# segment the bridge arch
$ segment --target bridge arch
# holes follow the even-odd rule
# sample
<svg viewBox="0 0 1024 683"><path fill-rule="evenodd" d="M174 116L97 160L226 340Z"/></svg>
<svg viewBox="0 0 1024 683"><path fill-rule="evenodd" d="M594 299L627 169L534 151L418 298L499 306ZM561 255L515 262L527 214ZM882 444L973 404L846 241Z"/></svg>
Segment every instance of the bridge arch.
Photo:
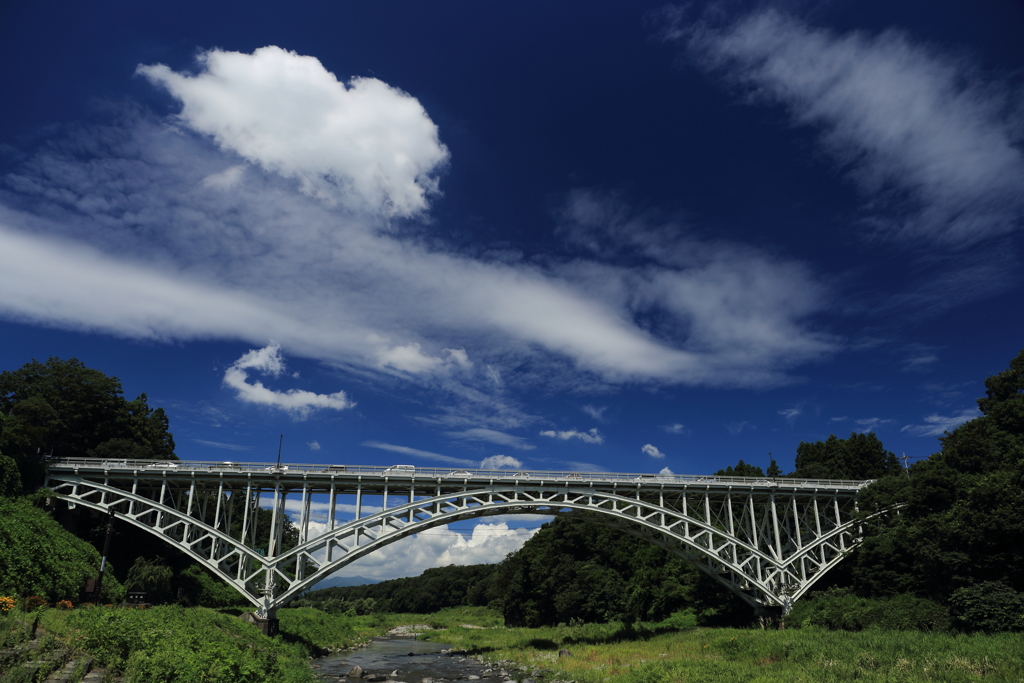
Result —
<svg viewBox="0 0 1024 683"><path fill-rule="evenodd" d="M646 478L609 479L605 472L585 481L581 475L513 477L510 472L487 478L469 473L459 481L448 475L394 474L387 470L362 474L324 470L294 476L291 470L238 472L236 464L215 473L201 467L165 469L155 473L151 462L140 468L129 465L101 468L95 463L70 463L50 472L50 486L72 506L79 504L101 511L115 509L117 516L170 542L234 588L267 617L331 573L387 545L431 528L462 520L512 514L581 515L649 541L690 562L755 608L784 612L859 542L853 517L855 492L867 482L774 482L735 478L697 477L659 482ZM274 492L270 548L264 557L253 545L245 522L239 539L230 534L231 522L219 515L225 496L244 495L246 520L258 504L260 492ZM299 544L281 551L281 534L288 494L300 493ZM330 529L312 538L308 532L312 495L330 493ZM356 493L356 518L336 525L335 504L339 489ZM216 513L211 523L195 509L197 484L210 495L215 489ZM360 502L363 493L383 495L383 508L362 516ZM403 497L401 504L389 505L393 497Z"/></svg>

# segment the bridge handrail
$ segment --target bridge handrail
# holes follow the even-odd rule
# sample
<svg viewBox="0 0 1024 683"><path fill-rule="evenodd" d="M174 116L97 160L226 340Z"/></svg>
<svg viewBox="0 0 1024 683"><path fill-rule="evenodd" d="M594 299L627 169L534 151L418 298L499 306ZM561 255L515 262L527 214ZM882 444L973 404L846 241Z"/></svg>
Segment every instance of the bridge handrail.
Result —
<svg viewBox="0 0 1024 683"><path fill-rule="evenodd" d="M135 472L139 470L156 473L160 472L253 473L288 476L297 474L336 475L367 475L403 479L413 478L458 480L491 479L524 481L613 482L635 484L708 484L744 486L817 488L857 490L875 481L811 479L701 475L562 471L420 467L407 465L393 466L292 463L282 463L279 469L276 463L256 462L159 460L141 460L102 458L55 458L48 458L49 469L54 472L69 469L96 469L106 471Z"/></svg>

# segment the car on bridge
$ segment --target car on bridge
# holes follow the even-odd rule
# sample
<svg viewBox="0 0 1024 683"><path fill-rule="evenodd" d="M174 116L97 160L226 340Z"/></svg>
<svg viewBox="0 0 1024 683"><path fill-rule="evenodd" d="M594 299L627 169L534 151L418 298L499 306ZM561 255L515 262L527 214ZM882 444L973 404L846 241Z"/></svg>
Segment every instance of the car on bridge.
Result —
<svg viewBox="0 0 1024 683"><path fill-rule="evenodd" d="M411 476L415 474L415 466L411 465L397 464L389 467L384 470L384 475L393 474L398 474Z"/></svg>
<svg viewBox="0 0 1024 683"><path fill-rule="evenodd" d="M158 461L151 464L146 465L147 468L166 469L176 469L180 466L179 463L171 461Z"/></svg>
<svg viewBox="0 0 1024 683"><path fill-rule="evenodd" d="M476 476L472 473L468 471L464 470L460 470L456 471L452 471L445 476L452 478L466 478Z"/></svg>

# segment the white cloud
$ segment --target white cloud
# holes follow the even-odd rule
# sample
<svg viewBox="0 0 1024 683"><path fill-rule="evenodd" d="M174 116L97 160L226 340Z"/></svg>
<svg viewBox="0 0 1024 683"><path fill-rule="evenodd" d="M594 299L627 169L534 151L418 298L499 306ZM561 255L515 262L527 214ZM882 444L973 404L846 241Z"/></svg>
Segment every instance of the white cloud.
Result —
<svg viewBox="0 0 1024 683"><path fill-rule="evenodd" d="M906 372L927 372L932 364L938 361L938 356L934 354L927 354L904 359L903 364L903 370Z"/></svg>
<svg viewBox="0 0 1024 683"><path fill-rule="evenodd" d="M561 431L549 430L541 431L540 435L563 440L578 439L586 443L595 444L603 444L604 438L597 429L593 428L587 432L581 432L574 429Z"/></svg>
<svg viewBox="0 0 1024 683"><path fill-rule="evenodd" d="M683 424L679 423L674 423L670 425L667 425L663 428L667 433L672 434L679 434L688 433L689 430Z"/></svg>
<svg viewBox="0 0 1024 683"><path fill-rule="evenodd" d="M772 9L755 12L721 28L706 22L684 25L680 15L668 35L685 41L693 57L708 68L722 72L749 91L753 100L778 103L788 108L795 122L820 129L822 142L877 204L889 195L905 217L897 222L877 214L874 223L881 227L890 226L907 240L924 239L941 245L961 245L1017 229L1024 206L1024 159L1020 147L1019 113L1009 114L1004 106L1005 89L985 80L972 66L912 40L903 33L891 30L874 36L860 31L842 35L811 27Z"/></svg>
<svg viewBox="0 0 1024 683"><path fill-rule="evenodd" d="M601 406L599 407L591 405L586 405L581 408L581 410L595 420L599 421L603 421L604 417L603 418L604 413L607 409L607 406Z"/></svg>
<svg viewBox="0 0 1024 683"><path fill-rule="evenodd" d="M475 466L475 461L459 458L403 446L374 441L366 441L361 444L368 447L436 461L445 463L470 467Z"/></svg>
<svg viewBox="0 0 1024 683"><path fill-rule="evenodd" d="M473 365L464 349L446 349L442 351L448 355L444 358L427 355L422 352L420 344L415 342L405 345L379 349L376 354L380 366L414 374L425 374L434 373L456 369L470 370Z"/></svg>
<svg viewBox="0 0 1024 683"><path fill-rule="evenodd" d="M480 464L479 469L498 469L507 467L517 469L522 468L522 462L515 458L504 455L493 455L483 459Z"/></svg>
<svg viewBox="0 0 1024 683"><path fill-rule="evenodd" d="M215 448L227 450L239 451L250 450L249 447L240 445L197 439L192 439L194 442Z"/></svg>
<svg viewBox="0 0 1024 683"><path fill-rule="evenodd" d="M745 420L737 422L729 423L725 425L729 432L734 435L739 434L748 429L756 429L756 426L748 421Z"/></svg>
<svg viewBox="0 0 1024 683"><path fill-rule="evenodd" d="M249 351L226 370L223 383L236 390L238 399L244 402L277 408L287 412L297 419L304 419L314 411L320 409L344 410L352 407L356 404L349 399L343 390L329 395L294 389L283 392L267 389L259 380L249 384L247 370L255 370L263 374L278 377L283 372L284 364L280 351L280 345L272 342L267 346L261 349Z"/></svg>
<svg viewBox="0 0 1024 683"><path fill-rule="evenodd" d="M665 454L663 453L656 447L651 444L645 444L641 449L643 453L657 459L661 459L665 457Z"/></svg>
<svg viewBox="0 0 1024 683"><path fill-rule="evenodd" d="M778 414L782 415L786 420L791 422L801 415L803 411L801 407L795 407L791 408L785 409L778 411Z"/></svg>
<svg viewBox="0 0 1024 683"><path fill-rule="evenodd" d="M290 93L299 101L335 102L339 120L361 107L360 120L373 118L381 101L416 102L398 92L363 98L361 88L342 86L314 60L272 50L254 56L209 52L200 75L187 77L159 67L142 68L186 103L177 127L139 110L124 111L116 126L81 127L64 140L53 140L3 180L23 209L0 208L0 317L25 323L163 341L224 339L262 345L271 336L296 356L316 359L375 381L407 381L436 391L434 424L458 431L459 437L526 449L533 445L506 432L537 422L508 398L509 383L562 390L619 383L762 386L786 382L792 366L830 353L836 345L803 321L825 308L824 290L805 267L738 245L687 239L662 250L647 242L648 264L638 268L600 260L501 261L478 258L400 233L378 214L346 204L343 210L295 191L294 177L317 187L354 188L357 163L329 143L323 152L343 160L326 162L280 122ZM230 113L224 107L271 97L252 82L265 68L269 84L278 84L287 64L295 64L294 78L273 97L283 102ZM228 383L250 398L281 405L281 396L249 384L234 370ZM414 209L410 176L392 182L396 205ZM665 329L649 330L635 322L649 314L666 321ZM292 179L237 163L239 153ZM317 113L294 119L322 132ZM401 141L403 120L381 119ZM228 123L253 134L251 151ZM316 400L341 406L341 395Z"/></svg>
<svg viewBox="0 0 1024 683"><path fill-rule="evenodd" d="M213 137L218 145L281 175L299 180L304 193L397 216L408 216L427 209L427 195L437 191L436 171L448 158L447 148L439 141L437 128L415 98L374 78L353 78L345 86L314 57L304 56L269 45L249 54L216 50L205 51L197 58L202 69L195 77L173 71L163 64L138 66L137 72L166 89L184 105L178 118L192 129Z"/></svg>
<svg viewBox="0 0 1024 683"><path fill-rule="evenodd" d="M666 467L659 471L660 476L661 475L668 476L674 474L672 470L671 470L667 467Z"/></svg>
<svg viewBox="0 0 1024 683"><path fill-rule="evenodd" d="M397 541L378 550L369 555L346 566L335 574L339 576L359 576L381 580L420 575L426 569L451 565L467 565L499 562L508 554L519 550L527 540L535 534L537 529L518 528L512 529L504 522L475 524L471 533L467 535L443 526L424 531L415 536Z"/></svg>
<svg viewBox="0 0 1024 683"><path fill-rule="evenodd" d="M531 450L536 449L534 445L529 443L526 439L495 430L486 428L472 428L462 431L452 431L446 432L447 436L458 439L472 441L479 441L501 445L523 450Z"/></svg>
<svg viewBox="0 0 1024 683"><path fill-rule="evenodd" d="M245 170L245 165L240 164L216 173L213 173L205 177L200 181L199 186L207 188L213 188L218 190L227 191L237 186L242 180Z"/></svg>
<svg viewBox="0 0 1024 683"><path fill-rule="evenodd" d="M315 440L311 442L307 442L308 447L312 451L317 451L321 450L321 445Z"/></svg>
<svg viewBox="0 0 1024 683"><path fill-rule="evenodd" d="M874 417L869 418L863 418L854 420L858 427L864 430L872 431L879 426L893 422L893 419L885 419Z"/></svg>
<svg viewBox="0 0 1024 683"><path fill-rule="evenodd" d="M941 416L937 414L933 414L924 418L924 424L904 426L901 431L917 436L941 436L948 431L952 431L965 422L981 416L980 411L974 406L950 416Z"/></svg>

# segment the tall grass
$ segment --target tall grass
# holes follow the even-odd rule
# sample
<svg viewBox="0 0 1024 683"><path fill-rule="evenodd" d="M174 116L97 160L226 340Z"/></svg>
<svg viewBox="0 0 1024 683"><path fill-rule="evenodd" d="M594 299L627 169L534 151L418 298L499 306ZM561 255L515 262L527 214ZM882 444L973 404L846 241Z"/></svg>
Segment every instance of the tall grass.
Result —
<svg viewBox="0 0 1024 683"><path fill-rule="evenodd" d="M308 650L300 644L265 637L255 627L236 618L207 609L160 606L145 610L97 607L67 611L48 610L42 614L41 625L75 650L89 653L100 664L124 672L124 683L153 683L173 681L177 683L260 683L267 681L286 683L313 683L316 679L308 665Z"/></svg>
<svg viewBox="0 0 1024 683"><path fill-rule="evenodd" d="M550 628L475 630L456 628L428 635L432 639L481 652L488 659L510 659L532 667L552 669L557 677L592 683L681 683L690 681L704 683L782 683L855 680L870 683L915 683L921 681L952 683L975 681L997 682L1024 681L1024 634L960 635L899 631L840 632L811 629L776 631L695 628L662 633L654 624L630 629L618 623ZM559 649L569 649L570 657L558 657Z"/></svg>

